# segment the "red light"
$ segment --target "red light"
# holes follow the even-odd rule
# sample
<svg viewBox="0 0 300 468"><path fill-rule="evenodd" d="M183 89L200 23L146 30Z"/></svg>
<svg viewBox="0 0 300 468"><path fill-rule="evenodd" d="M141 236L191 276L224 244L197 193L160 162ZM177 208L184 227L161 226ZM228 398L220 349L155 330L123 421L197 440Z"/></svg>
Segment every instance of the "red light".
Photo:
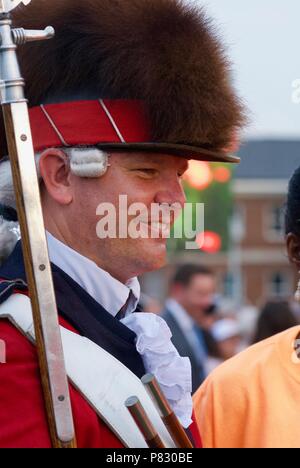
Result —
<svg viewBox="0 0 300 468"><path fill-rule="evenodd" d="M223 166L219 166L214 170L214 174L213 175L215 180L220 183L227 183L230 181L231 177L231 172L228 168Z"/></svg>
<svg viewBox="0 0 300 468"><path fill-rule="evenodd" d="M206 231L206 232L198 234L197 239L196 237L196 242L201 250L207 253L211 254L216 253L220 251L222 246L222 241L220 235L214 232L208 231Z"/></svg>

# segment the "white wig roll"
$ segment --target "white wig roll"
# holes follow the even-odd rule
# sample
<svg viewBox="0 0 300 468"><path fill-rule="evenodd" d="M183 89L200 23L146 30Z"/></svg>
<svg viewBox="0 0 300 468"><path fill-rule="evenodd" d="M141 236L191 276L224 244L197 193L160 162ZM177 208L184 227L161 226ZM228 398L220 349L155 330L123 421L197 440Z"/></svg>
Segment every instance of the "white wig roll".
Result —
<svg viewBox="0 0 300 468"><path fill-rule="evenodd" d="M109 166L108 158L108 154L94 147L75 147L73 148L63 148L61 149L69 158L71 172L78 177L87 178L100 178L106 173ZM15 199L12 175L10 161L6 160L0 163L0 203L9 207L16 208L16 203ZM39 162L41 155L39 152L35 157L36 161L38 177L41 179L39 166Z"/></svg>
<svg viewBox="0 0 300 468"><path fill-rule="evenodd" d="M86 178L98 178L102 176L106 173L109 166L107 153L104 152L96 148L89 148L73 147L75 148L67 149L65 152L69 155L71 172L75 175L79 177Z"/></svg>

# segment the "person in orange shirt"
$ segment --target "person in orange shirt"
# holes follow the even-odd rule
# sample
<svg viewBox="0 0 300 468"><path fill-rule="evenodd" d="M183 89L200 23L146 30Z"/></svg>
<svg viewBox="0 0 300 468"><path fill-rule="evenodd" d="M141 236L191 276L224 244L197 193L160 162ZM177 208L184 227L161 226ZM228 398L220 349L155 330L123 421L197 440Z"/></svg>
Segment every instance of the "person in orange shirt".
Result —
<svg viewBox="0 0 300 468"><path fill-rule="evenodd" d="M300 434L298 429L300 409L300 326L296 326L252 346L220 366L209 376L194 396L194 402L196 417L200 429L204 448L295 448L300 446ZM300 168L298 168L290 181L286 212L286 243L290 261L300 270ZM300 300L300 280L295 298Z"/></svg>

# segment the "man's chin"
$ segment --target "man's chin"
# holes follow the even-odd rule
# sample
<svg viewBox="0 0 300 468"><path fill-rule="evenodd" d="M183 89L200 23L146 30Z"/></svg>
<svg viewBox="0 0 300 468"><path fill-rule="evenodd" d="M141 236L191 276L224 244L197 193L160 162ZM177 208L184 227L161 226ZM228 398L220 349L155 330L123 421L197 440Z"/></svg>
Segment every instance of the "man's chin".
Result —
<svg viewBox="0 0 300 468"><path fill-rule="evenodd" d="M146 271L153 271L161 268L165 266L167 262L167 251L166 242L162 240L159 242L146 242L140 250L140 257L143 261Z"/></svg>

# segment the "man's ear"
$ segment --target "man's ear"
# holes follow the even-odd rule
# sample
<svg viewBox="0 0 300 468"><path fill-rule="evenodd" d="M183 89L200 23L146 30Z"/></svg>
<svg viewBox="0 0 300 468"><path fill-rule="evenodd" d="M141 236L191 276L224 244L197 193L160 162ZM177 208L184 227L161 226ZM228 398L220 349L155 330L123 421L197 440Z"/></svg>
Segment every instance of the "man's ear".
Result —
<svg viewBox="0 0 300 468"><path fill-rule="evenodd" d="M290 262L296 266L299 271L300 269L300 237L292 233L289 233L286 237L286 242L288 255Z"/></svg>
<svg viewBox="0 0 300 468"><path fill-rule="evenodd" d="M62 205L67 205L71 203L73 199L72 189L70 181L70 170L68 156L62 151L58 149L47 149L41 155L39 163L40 173L43 180L46 191L53 200Z"/></svg>

